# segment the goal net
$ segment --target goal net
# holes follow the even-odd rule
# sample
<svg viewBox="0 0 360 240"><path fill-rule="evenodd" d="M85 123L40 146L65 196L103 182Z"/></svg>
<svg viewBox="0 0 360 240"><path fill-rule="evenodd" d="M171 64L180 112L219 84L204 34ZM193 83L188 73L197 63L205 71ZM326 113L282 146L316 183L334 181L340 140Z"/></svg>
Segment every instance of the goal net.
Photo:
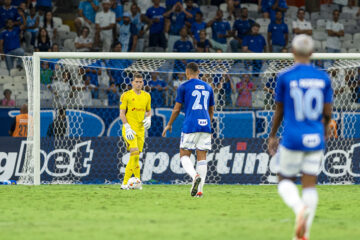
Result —
<svg viewBox="0 0 360 240"><path fill-rule="evenodd" d="M294 65L290 54L221 54L125 53L35 53L33 57L23 58L28 86L28 102L30 114L34 119L26 141L22 142L24 154L18 177L19 182L26 184L53 183L121 183L129 156L125 143L121 136L122 123L119 118L119 99L122 93L130 89L133 73L141 73L144 78L144 90L150 92L152 97L152 127L146 134L147 138L141 158L142 180L146 183L186 183L190 181L181 166L178 150L183 115L174 123L173 132L168 134L167 138L160 138L163 127L169 119L175 100L177 87L185 80L185 64L191 61L198 63L201 72L200 77L214 88L216 108L213 126L213 140L212 151L207 154L208 167L207 182L218 184L261 184L276 183L276 162L267 152L267 140L275 107L274 94L277 73ZM359 107L360 101L360 54L314 54L312 63L327 72L331 77L335 95L331 133L319 177L319 183L359 183L360 165L357 150L360 145Z"/></svg>

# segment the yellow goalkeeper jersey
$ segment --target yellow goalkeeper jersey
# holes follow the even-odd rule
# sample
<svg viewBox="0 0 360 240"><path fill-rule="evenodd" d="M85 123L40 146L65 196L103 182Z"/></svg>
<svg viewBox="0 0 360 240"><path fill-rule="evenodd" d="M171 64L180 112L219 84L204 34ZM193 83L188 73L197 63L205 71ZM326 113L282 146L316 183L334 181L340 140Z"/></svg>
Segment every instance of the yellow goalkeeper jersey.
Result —
<svg viewBox="0 0 360 240"><path fill-rule="evenodd" d="M150 111L151 109L151 98L150 94L144 91L140 91L142 92L138 95L133 90L129 90L122 94L120 101L120 109L125 110L126 110L126 118L131 127L134 131L138 133L142 131L144 131L144 129L142 121L143 121L145 116L145 112Z"/></svg>

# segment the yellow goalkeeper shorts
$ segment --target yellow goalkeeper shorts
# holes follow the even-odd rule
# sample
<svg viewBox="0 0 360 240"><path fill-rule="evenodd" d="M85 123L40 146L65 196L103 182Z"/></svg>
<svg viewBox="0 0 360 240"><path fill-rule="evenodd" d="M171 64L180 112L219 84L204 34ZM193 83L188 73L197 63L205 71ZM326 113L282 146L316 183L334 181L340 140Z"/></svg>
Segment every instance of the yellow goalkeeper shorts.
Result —
<svg viewBox="0 0 360 240"><path fill-rule="evenodd" d="M139 132L134 130L136 133L133 140L130 140L126 138L125 129L124 127L122 130L122 135L125 141L127 146L127 150L129 151L129 150L134 148L138 148L139 152L142 152L144 144L145 136L145 132L139 134Z"/></svg>

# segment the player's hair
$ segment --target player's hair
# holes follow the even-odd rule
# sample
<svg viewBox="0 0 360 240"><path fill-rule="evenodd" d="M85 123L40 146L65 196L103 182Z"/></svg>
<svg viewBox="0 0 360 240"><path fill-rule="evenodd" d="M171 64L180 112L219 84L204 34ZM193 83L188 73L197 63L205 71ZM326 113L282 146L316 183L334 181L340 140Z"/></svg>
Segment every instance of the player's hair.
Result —
<svg viewBox="0 0 360 240"><path fill-rule="evenodd" d="M133 81L134 80L138 78L139 78L143 79L143 76L139 73L135 73L133 77Z"/></svg>
<svg viewBox="0 0 360 240"><path fill-rule="evenodd" d="M197 65L195 62L191 62L187 64L186 69L188 69L192 72L195 73L199 71L198 63Z"/></svg>
<svg viewBox="0 0 360 240"><path fill-rule="evenodd" d="M292 47L295 54L297 55L307 57L305 56L310 56L313 51L314 47L314 43L313 39L309 36L305 34L296 35L292 42Z"/></svg>

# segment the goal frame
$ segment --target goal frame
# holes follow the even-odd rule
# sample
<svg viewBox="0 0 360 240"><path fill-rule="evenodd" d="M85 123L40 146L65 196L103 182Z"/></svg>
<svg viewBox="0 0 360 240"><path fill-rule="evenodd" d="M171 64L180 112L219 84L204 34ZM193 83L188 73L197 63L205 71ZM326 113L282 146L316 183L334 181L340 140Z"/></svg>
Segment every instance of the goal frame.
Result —
<svg viewBox="0 0 360 240"><path fill-rule="evenodd" d="M91 59L126 59L130 60L145 59L149 60L152 59L173 60L178 59L188 60L195 59L220 60L291 60L294 56L290 53L184 53L144 52L115 52L38 52L34 52L33 55L33 106L33 144L32 153L34 164L34 185L40 185L41 181L40 165L40 143L41 139L40 132L40 89L41 85L40 80L40 73L41 59L80 59L84 58ZM311 58L313 60L360 60L360 53L314 53Z"/></svg>

